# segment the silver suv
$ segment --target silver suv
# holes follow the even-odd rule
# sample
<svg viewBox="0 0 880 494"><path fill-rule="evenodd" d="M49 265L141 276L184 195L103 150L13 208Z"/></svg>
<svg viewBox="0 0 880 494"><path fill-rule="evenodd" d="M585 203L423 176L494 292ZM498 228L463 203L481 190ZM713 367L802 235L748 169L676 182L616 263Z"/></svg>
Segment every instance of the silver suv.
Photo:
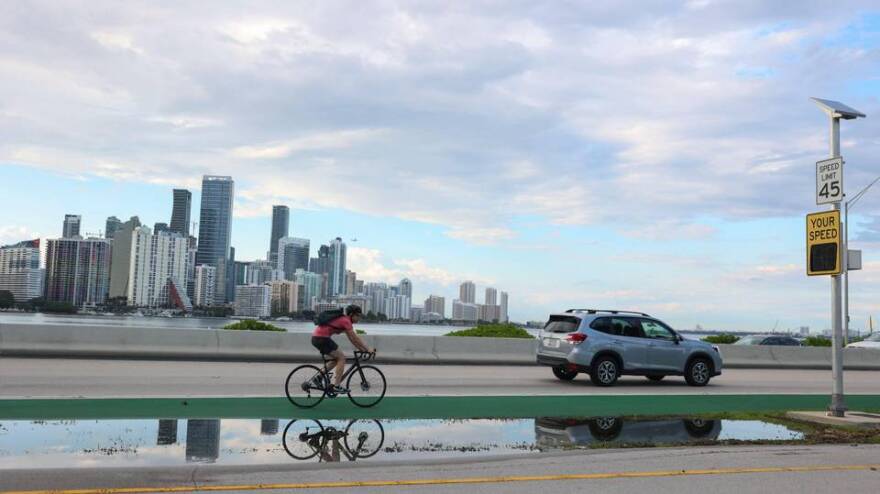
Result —
<svg viewBox="0 0 880 494"><path fill-rule="evenodd" d="M713 376L721 375L722 360L718 347L704 342L684 338L662 322L644 313L612 310L571 309L561 314L552 314L540 333L536 360L538 364L552 367L553 375L562 380L572 380L581 372L588 373L593 383L600 386L612 386L621 375L642 375L653 381L659 381L668 375L683 375L688 384L694 386L705 386Z"/></svg>

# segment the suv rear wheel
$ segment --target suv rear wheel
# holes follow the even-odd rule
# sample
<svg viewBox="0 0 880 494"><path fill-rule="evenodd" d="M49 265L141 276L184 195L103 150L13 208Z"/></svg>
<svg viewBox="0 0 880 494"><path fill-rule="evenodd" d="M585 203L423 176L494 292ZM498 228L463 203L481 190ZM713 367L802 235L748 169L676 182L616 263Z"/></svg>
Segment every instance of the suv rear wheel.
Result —
<svg viewBox="0 0 880 494"><path fill-rule="evenodd" d="M620 374L619 364L615 358L611 356L605 355L597 358L593 363L590 375L591 380L595 385L602 386L610 386L614 384L618 378Z"/></svg>
<svg viewBox="0 0 880 494"><path fill-rule="evenodd" d="M565 381L569 381L574 380L578 373L577 371L569 370L563 366L552 367L553 374L559 379Z"/></svg>
<svg viewBox="0 0 880 494"><path fill-rule="evenodd" d="M685 372L685 378L687 383L692 386L705 386L709 381L711 377L711 364L706 358L695 358L688 363Z"/></svg>

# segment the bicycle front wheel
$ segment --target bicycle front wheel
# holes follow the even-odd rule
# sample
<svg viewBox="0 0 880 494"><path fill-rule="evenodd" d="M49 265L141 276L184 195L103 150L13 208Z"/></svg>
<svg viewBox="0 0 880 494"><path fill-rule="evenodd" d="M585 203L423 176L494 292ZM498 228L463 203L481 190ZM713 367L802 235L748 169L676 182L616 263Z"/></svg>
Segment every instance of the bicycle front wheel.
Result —
<svg viewBox="0 0 880 494"><path fill-rule="evenodd" d="M382 372L377 368L370 365L362 365L357 369L353 370L347 381L347 387L349 390L349 397L354 404L360 407L371 407L381 401L385 394L386 390L386 379Z"/></svg>
<svg viewBox="0 0 880 494"><path fill-rule="evenodd" d="M376 454L380 449L384 443L384 430L381 424L378 420L372 420L363 419L359 420L352 420L347 426L345 431L344 442L347 449L354 455L359 458L368 458Z"/></svg>
<svg viewBox="0 0 880 494"><path fill-rule="evenodd" d="M303 408L310 408L315 406L322 401L326 393L325 390L326 379L321 370L317 366L305 364L295 368L288 376L285 385L285 391L288 399L294 405Z"/></svg>
<svg viewBox="0 0 880 494"><path fill-rule="evenodd" d="M284 448L291 457L300 460L307 460L317 455L324 447L326 443L326 438L323 427L318 421L307 419L297 419L291 421L285 428L283 433L282 440Z"/></svg>

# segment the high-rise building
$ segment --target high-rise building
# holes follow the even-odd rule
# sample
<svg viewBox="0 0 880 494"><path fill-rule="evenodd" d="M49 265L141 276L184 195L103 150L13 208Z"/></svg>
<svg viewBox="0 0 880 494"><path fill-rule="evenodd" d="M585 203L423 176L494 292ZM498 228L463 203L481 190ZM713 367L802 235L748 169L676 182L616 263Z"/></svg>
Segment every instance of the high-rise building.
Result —
<svg viewBox="0 0 880 494"><path fill-rule="evenodd" d="M407 297L411 299L412 297L412 282L407 278L405 278L400 281L399 287L398 285L399 294Z"/></svg>
<svg viewBox="0 0 880 494"><path fill-rule="evenodd" d="M219 457L219 452L221 421L218 419L189 419L187 422L187 428L185 454L187 463L214 463Z"/></svg>
<svg viewBox="0 0 880 494"><path fill-rule="evenodd" d="M271 316L271 291L269 285L241 285L235 287L235 315L239 316L261 318Z"/></svg>
<svg viewBox="0 0 880 494"><path fill-rule="evenodd" d="M368 312L371 311L377 314L382 313L384 314L386 309L387 309L385 300L390 296L390 291L386 283L376 283L372 282L364 284L364 294L369 300L369 306L363 309Z"/></svg>
<svg viewBox="0 0 880 494"><path fill-rule="evenodd" d="M115 216L111 216L107 218L105 225L105 238L110 239L114 237L116 231L122 226L122 222Z"/></svg>
<svg viewBox="0 0 880 494"><path fill-rule="evenodd" d="M64 220L63 227L63 231L62 238L73 238L80 237L81 217L82 216L78 215L66 214Z"/></svg>
<svg viewBox="0 0 880 494"><path fill-rule="evenodd" d="M475 322L479 319L480 313L479 305L463 302L459 300L453 300L452 315L452 319L458 321Z"/></svg>
<svg viewBox="0 0 880 494"><path fill-rule="evenodd" d="M142 226L138 217L134 216L117 230L114 236L109 289L109 297L113 298L124 297L128 305L139 306L148 306L148 285L151 242L151 233L149 228Z"/></svg>
<svg viewBox="0 0 880 494"><path fill-rule="evenodd" d="M209 265L200 265L195 266L193 303L195 306L208 307L214 305L214 294L216 286L216 276L217 268Z"/></svg>
<svg viewBox="0 0 880 494"><path fill-rule="evenodd" d="M330 243L329 250L330 267L328 273L329 289L328 296L335 296L345 293L346 279L345 280L346 266L346 245L339 236Z"/></svg>
<svg viewBox="0 0 880 494"><path fill-rule="evenodd" d="M497 305L497 289L490 287L486 287L485 292L484 305Z"/></svg>
<svg viewBox="0 0 880 494"><path fill-rule="evenodd" d="M300 310L304 310L309 309L314 310L314 304L319 300L322 289L322 275L302 270L297 270L294 277L296 283L301 286L299 296L300 300L299 304Z"/></svg>
<svg viewBox="0 0 880 494"><path fill-rule="evenodd" d="M429 297L425 300L424 305L424 313L434 313L438 314L445 319L445 298L440 296L433 295L429 295Z"/></svg>
<svg viewBox="0 0 880 494"><path fill-rule="evenodd" d="M424 308L420 306L411 306L409 320L415 322L421 322L423 318L424 312Z"/></svg>
<svg viewBox="0 0 880 494"><path fill-rule="evenodd" d="M309 271L310 240L306 239L291 237L283 237L278 242L279 247L278 254L278 268L284 272L284 279L293 280L297 270L301 269L305 271Z"/></svg>
<svg viewBox="0 0 880 494"><path fill-rule="evenodd" d="M194 245L192 241L193 237L187 237L187 243L188 247L187 249L186 272L186 286L187 296L193 301L195 296L194 290L195 284L195 273L197 249L192 245Z"/></svg>
<svg viewBox="0 0 880 494"><path fill-rule="evenodd" d="M275 264L265 260L257 260L248 264L246 283L242 284L250 284L261 285L273 281L284 279L282 271L276 269Z"/></svg>
<svg viewBox="0 0 880 494"><path fill-rule="evenodd" d="M78 307L93 306L105 303L109 289L109 279L111 259L111 241L107 239L93 239L66 238L49 240L46 261L46 300L52 302L68 303Z"/></svg>
<svg viewBox="0 0 880 494"><path fill-rule="evenodd" d="M158 222L154 223L153 233L156 234L163 232L171 231L170 230L169 226L167 223L161 222Z"/></svg>
<svg viewBox="0 0 880 494"><path fill-rule="evenodd" d="M41 296L43 289L43 279L44 273L40 266L40 240L36 239L0 247L0 291L10 291L17 302L24 302Z"/></svg>
<svg viewBox="0 0 880 494"><path fill-rule="evenodd" d="M164 231L152 234L151 243L148 291L148 304L153 307L168 307L172 305L171 286L180 287L185 297L185 285L187 262L187 239L179 234L171 231Z"/></svg>
<svg viewBox="0 0 880 494"><path fill-rule="evenodd" d="M197 264L206 264L218 267L218 277L221 273L219 263L228 263L231 256L231 229L233 209L234 182L231 177L204 175L202 182L202 187L199 226ZM224 266L222 280L226 280L226 270ZM225 297L225 289L219 295Z"/></svg>
<svg viewBox="0 0 880 494"><path fill-rule="evenodd" d="M496 305L488 305L482 304L477 306L478 308L478 319L482 321L493 322L500 322L500 306Z"/></svg>
<svg viewBox="0 0 880 494"><path fill-rule="evenodd" d="M159 422L157 438L157 445L161 446L164 445L171 445L177 443L177 419L160 419Z"/></svg>
<svg viewBox="0 0 880 494"><path fill-rule="evenodd" d="M508 305L508 293L504 291L500 292L500 310L499 321L504 323L509 322Z"/></svg>
<svg viewBox="0 0 880 494"><path fill-rule="evenodd" d="M299 311L299 285L293 281L281 280L269 282L270 290L270 301L272 314L286 314Z"/></svg>
<svg viewBox="0 0 880 494"><path fill-rule="evenodd" d="M460 286L460 295L459 299L461 303L474 304L475 302L475 284L471 281L464 281Z"/></svg>
<svg viewBox="0 0 880 494"><path fill-rule="evenodd" d="M384 312L389 319L394 320L408 320L410 316L411 303L410 298L403 295L394 295L386 299Z"/></svg>
<svg viewBox="0 0 880 494"><path fill-rule="evenodd" d="M346 270L345 294L352 295L357 294L356 289L357 280L357 276L356 272Z"/></svg>
<svg viewBox="0 0 880 494"><path fill-rule="evenodd" d="M185 237L189 236L190 221L191 215L191 204L192 196L190 191L185 189L173 189L173 204L170 225L170 230L180 234Z"/></svg>
<svg viewBox="0 0 880 494"><path fill-rule="evenodd" d="M289 224L289 210L288 206L280 205L273 205L272 210L272 220L269 255L269 261L275 266L281 269L278 263L279 241L280 239L288 236Z"/></svg>

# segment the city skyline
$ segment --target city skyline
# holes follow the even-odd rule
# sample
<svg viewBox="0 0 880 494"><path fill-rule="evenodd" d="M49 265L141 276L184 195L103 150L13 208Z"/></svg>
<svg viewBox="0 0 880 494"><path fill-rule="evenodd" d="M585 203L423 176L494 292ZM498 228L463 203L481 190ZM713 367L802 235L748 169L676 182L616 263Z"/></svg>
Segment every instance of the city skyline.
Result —
<svg viewBox="0 0 880 494"><path fill-rule="evenodd" d="M431 291L454 300L457 282L468 279L509 290L513 320L543 319L552 312L585 305L640 310L662 318L674 326L760 331L772 328L829 327L827 281L805 277L803 214L816 210L814 163L828 156L827 120L808 98L814 96L844 101L869 117L842 124L841 150L847 166L846 194L854 194L876 177L872 157L878 154L877 10L874 2L844 1L834 10L809 1L802 5L687 2L644 5L637 13L581 2L537 10L520 3L493 9L478 3L435 12L422 4L364 6L374 23L350 23L352 12L338 5L309 10L281 4L266 7L259 17L183 4L176 10L101 3L103 17L73 6L61 17L46 4L9 12L0 55L12 67L1 99L6 130L0 143L0 181L7 187L0 211L0 244L58 236L63 214L82 214L81 233L105 229L105 218L139 216L147 225L169 221L170 189L189 189L198 205L201 174L232 176L237 180L232 222L237 259L259 259L265 255L272 204L288 205L295 220L290 235L322 242L341 236L348 244L348 268L371 280L412 279L418 300ZM863 270L850 276L850 314L855 328L880 315L880 189L875 187L849 214L852 248L863 250Z"/></svg>

